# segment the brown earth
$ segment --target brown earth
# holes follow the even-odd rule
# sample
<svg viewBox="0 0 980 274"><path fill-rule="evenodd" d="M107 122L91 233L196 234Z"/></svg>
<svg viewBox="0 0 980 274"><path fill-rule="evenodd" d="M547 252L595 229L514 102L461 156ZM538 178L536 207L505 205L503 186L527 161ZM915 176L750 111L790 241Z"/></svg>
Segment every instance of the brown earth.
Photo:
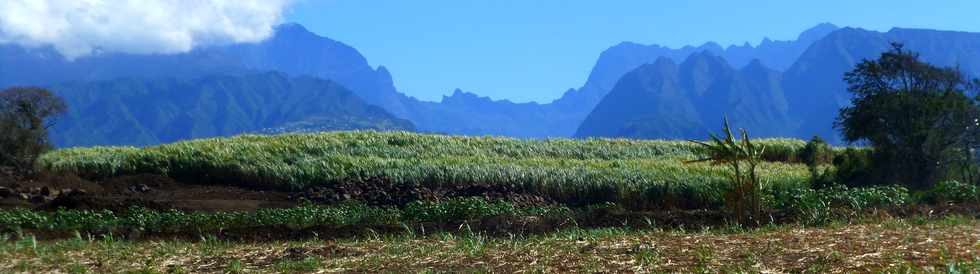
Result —
<svg viewBox="0 0 980 274"><path fill-rule="evenodd" d="M318 203L335 203L350 199L360 200L370 205L381 206L393 205L402 206L410 202L419 200L432 201L437 201L448 198L461 197L481 197L493 200L504 200L522 206L552 204L552 201L541 196L525 193L522 189L512 185L482 184L456 185L437 188L404 184L399 184L379 178L375 178L364 181L347 181L324 187L314 187L302 192L293 194L298 199L303 199Z"/></svg>
<svg viewBox="0 0 980 274"><path fill-rule="evenodd" d="M33 176L17 176L9 172L0 171L0 208L28 208L50 210L59 208L78 209L99 209L122 210L135 205L153 209L173 209L189 211L253 211L257 209L291 207L307 202L319 204L331 204L354 200L377 206L401 206L416 200L436 201L456 197L481 197L506 200L521 205L539 205L552 203L544 197L523 193L517 187L482 184L441 189L392 183L390 180L376 179L353 182L341 182L329 186L315 187L300 191L286 191L252 188L243 186L215 185L182 182L166 176L148 174L119 176L100 181L91 181L68 174L40 174Z"/></svg>

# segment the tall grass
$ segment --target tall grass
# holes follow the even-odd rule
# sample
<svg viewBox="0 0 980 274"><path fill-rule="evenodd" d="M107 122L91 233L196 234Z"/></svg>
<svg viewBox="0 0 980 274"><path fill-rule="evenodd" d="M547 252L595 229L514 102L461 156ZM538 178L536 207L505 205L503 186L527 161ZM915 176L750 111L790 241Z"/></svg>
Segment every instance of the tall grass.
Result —
<svg viewBox="0 0 980 274"><path fill-rule="evenodd" d="M700 147L685 141L648 141L613 139L572 140L568 139L531 140L491 137L470 137L429 135L401 132L334 132L313 134L291 134L274 136L250 135L189 141L144 148L118 147L74 148L55 151L44 155L39 162L40 168L55 172L68 172L94 179L130 174L151 173L215 184L240 184L292 190L331 184L342 181L365 181L380 179L402 184L437 187L471 184L506 184L561 201L575 203L589 203L611 201L642 207L653 206L674 195L696 204L715 204L720 203L726 177L724 169L705 164L685 165L682 161L694 159ZM804 165L792 163L805 142L789 139L767 139L758 141L768 149L764 159L785 161L763 163L760 167L762 181L768 185L804 185L809 175Z"/></svg>

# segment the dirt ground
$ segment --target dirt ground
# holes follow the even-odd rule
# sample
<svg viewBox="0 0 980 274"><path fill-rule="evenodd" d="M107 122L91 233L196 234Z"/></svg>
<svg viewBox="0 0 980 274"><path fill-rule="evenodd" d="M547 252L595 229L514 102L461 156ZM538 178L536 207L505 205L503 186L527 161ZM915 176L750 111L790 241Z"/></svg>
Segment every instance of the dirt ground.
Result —
<svg viewBox="0 0 980 274"><path fill-rule="evenodd" d="M225 185L209 185L205 183L186 183L164 176L148 174L121 176L101 181L90 181L71 175L40 174L31 178L14 176L0 172L0 208L27 208L49 210L60 208L75 209L99 209L122 210L134 206L165 210L172 209L191 211L253 211L257 209L291 207L306 202L321 204L332 204L349 200L357 200L373 206L401 206L416 200L436 201L454 197L483 197L491 199L503 199L519 205L540 205L553 203L543 197L524 193L515 187L486 184L479 184L443 189L435 189L417 186L396 185L386 180L377 179L355 182L341 182L322 187L316 187L298 191L286 191Z"/></svg>
<svg viewBox="0 0 980 274"><path fill-rule="evenodd" d="M178 182L168 177L153 175L141 175L117 177L101 182L93 182L70 175L41 175L36 178L30 179L19 178L0 181L0 186L14 193L5 197L0 196L0 207L26 207L40 209L68 208L73 209L106 209L119 210L135 205L156 209L172 209L202 211L249 211L261 208L292 207L298 203L285 192L253 190L230 186L217 186L186 184Z"/></svg>
<svg viewBox="0 0 980 274"><path fill-rule="evenodd" d="M543 273L914 273L977 273L980 269L980 223L971 218L949 218L929 221L886 219L874 222L817 228L789 226L735 232L717 231L681 231L602 229L571 229L544 235L524 237L489 237L479 234L439 234L424 236L408 233L395 237L370 237L345 240L311 239L300 241L246 242L216 240L188 241L167 239L146 241L128 241L81 238L55 241L19 242L0 242L0 262L0 272L94 272L99 273L139 271L143 273L360 273L465 272L496 273L534 272Z"/></svg>

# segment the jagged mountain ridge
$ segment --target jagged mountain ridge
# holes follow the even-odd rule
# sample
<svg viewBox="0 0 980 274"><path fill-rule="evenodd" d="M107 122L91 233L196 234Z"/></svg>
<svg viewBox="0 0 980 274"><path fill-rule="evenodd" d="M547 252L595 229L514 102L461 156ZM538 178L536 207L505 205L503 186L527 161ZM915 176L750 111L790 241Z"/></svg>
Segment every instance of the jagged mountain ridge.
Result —
<svg viewBox="0 0 980 274"><path fill-rule="evenodd" d="M87 81L108 80L126 77L147 78L173 77L186 79L212 75L238 75L264 71L280 71L290 75L308 75L334 81L350 89L369 103L380 106L398 117L410 120L422 131L477 135L500 135L535 138L571 136L585 117L611 88L608 79L616 80L630 69L645 62L642 58L624 65L608 60L616 58L616 46L601 55L589 79L582 88L569 90L562 98L546 104L530 103L517 104L504 100L497 100L457 93L438 102L421 101L397 91L389 71L381 65L374 70L362 55L350 46L310 32L298 24L285 24L278 27L273 37L263 42L197 49L188 53L168 55L139 55L108 53L67 61L51 48L29 49L0 44L0 86L20 84L50 85L68 81ZM678 58L691 53L693 48L686 48L672 53L661 53ZM745 48L730 47L731 52L743 52ZM609 67L603 64L617 64Z"/></svg>
<svg viewBox="0 0 980 274"><path fill-rule="evenodd" d="M724 59L709 52L705 51L689 56L683 63L675 64L670 58L662 57L652 64L643 65L624 76L585 120L577 132L575 137L622 137L652 139L698 139L704 137L721 123L722 117L728 117L735 126L751 128L756 136L778 136L793 133L783 126L790 123L787 113L783 90L779 87L779 73L766 67L759 61L753 62L741 69L736 69Z"/></svg>
<svg viewBox="0 0 980 274"><path fill-rule="evenodd" d="M151 145L182 140L259 132L282 132L282 128L299 130L305 128L321 130L415 130L409 121L397 118L379 107L368 104L350 91L334 82L306 76L290 77L281 73L261 73L230 76L210 76L193 79L163 78L156 79L136 78L124 78L113 80L63 83L50 87L55 93L65 99L69 106L69 111L52 130L52 141L60 147L106 145Z"/></svg>
<svg viewBox="0 0 980 274"><path fill-rule="evenodd" d="M459 91L439 102L420 101L397 91L390 73L382 66L373 69L362 55L348 45L316 35L296 23L277 27L275 36L264 42L198 49L185 54L153 55L101 54L68 62L50 48L28 49L0 44L0 86L16 84L52 85L65 81L91 81L117 79L121 77L190 79L211 75L243 75L263 71L281 71L289 75L306 75L331 80L349 88L366 102L379 106L398 117L412 121L420 131L478 135L502 135L533 138L571 136L623 75L638 67L664 57L678 64L692 54L706 51L726 61L733 70L743 70L754 65L743 60L756 56L763 67L770 67L763 59L779 60L788 50L773 50L779 43L783 49L797 50L812 41L783 75L771 67L765 81L756 81L733 93L754 96L752 90L774 90L773 81L780 83L791 120L785 127L793 129L791 136L806 138L814 134L833 137L831 124L837 108L846 104L849 97L843 89L842 74L862 58L873 58L893 41L905 41L910 49L922 52L925 60L943 65L957 65L969 72L980 72L976 34L925 30L897 29L882 33L850 28L838 29L832 25L821 25L803 33L797 41L766 41L753 49L736 46L725 48L711 44L674 50L661 47L624 43L602 53L586 84L578 89L571 89L561 98L549 103L514 103L504 100L494 100ZM721 113L699 112L696 116L703 121ZM641 128L639 122L633 122L631 128ZM668 137L645 134L651 138ZM722 110L720 104L711 110ZM769 117L773 114L754 114Z"/></svg>
<svg viewBox="0 0 980 274"><path fill-rule="evenodd" d="M632 77L623 77L612 92L600 103L579 130L577 137L588 137L690 138L705 135L690 131L667 131L675 126L669 121L662 121L666 115L676 115L680 117L701 117L701 121L684 119L698 126L708 123L709 129L717 128L721 117L728 116L737 126L747 128L757 136L778 136L806 138L816 135L835 143L842 142L832 125L840 108L849 105L851 97L842 76L861 60L877 58L879 54L890 49L893 42L903 43L906 49L920 53L923 60L937 65L960 67L967 75L978 76L980 69L980 33L976 33L896 28L884 33L855 28L843 28L829 34L809 47L784 74L770 69L767 73L742 73L752 77L770 76L741 84L738 92L732 92L727 102L711 107L695 108L698 115L681 112L650 116L654 112L648 111L616 117L605 110L629 101L646 102L646 106L657 106L658 102L640 95L629 96L629 94L657 92L656 88L636 85L637 79L659 75L648 68L631 71ZM725 79L728 69L701 76L706 84L711 77ZM766 102L755 107L740 107L732 100L742 97L741 102ZM683 94L696 94L697 88L683 89ZM742 70L760 69L757 65L749 65ZM745 114L758 122L745 122ZM677 100L700 102L694 99L684 98ZM640 127L636 121L641 121L648 126ZM607 123L598 126L599 121ZM704 131L695 127L694 131Z"/></svg>

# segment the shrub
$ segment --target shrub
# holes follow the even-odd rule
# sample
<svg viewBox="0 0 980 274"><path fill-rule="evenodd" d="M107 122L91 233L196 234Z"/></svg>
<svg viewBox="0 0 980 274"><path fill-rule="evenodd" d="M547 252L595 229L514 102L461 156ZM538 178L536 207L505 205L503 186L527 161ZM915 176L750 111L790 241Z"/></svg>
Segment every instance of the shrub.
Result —
<svg viewBox="0 0 980 274"><path fill-rule="evenodd" d="M259 227L281 227L298 230L321 226L325 227L395 225L404 222L427 222L452 223L494 216L570 216L571 210L565 207L546 206L540 207L519 207L503 201L490 201L478 197L452 199L440 202L417 201L409 204L404 209L368 206L360 203L348 203L331 206L319 206L307 205L290 208L259 209L253 212L188 212L173 210L159 211L135 206L122 212L103 210L70 210L60 209L54 212L42 212L23 209L0 210L0 232L19 229L36 229L52 231L80 231L98 233L133 230L160 233L175 233L190 232L203 234L232 229L245 229Z"/></svg>
<svg viewBox="0 0 980 274"><path fill-rule="evenodd" d="M490 201L481 197L469 197L465 198L456 198L441 202L425 201L416 201L408 204L402 212L402 220L412 222L420 222L449 223L461 221L478 219L495 216L553 215L554 214L567 213L568 209L563 207L518 207L511 203L503 201Z"/></svg>
<svg viewBox="0 0 980 274"><path fill-rule="evenodd" d="M944 181L937 184L927 192L926 197L933 202L943 203L950 202L957 203L980 202L980 190L977 186L953 180L954 181Z"/></svg>
<svg viewBox="0 0 980 274"><path fill-rule="evenodd" d="M805 164L809 166L815 166L832 163L834 159L834 153L833 148L818 136L814 136L811 140L807 142L805 146L800 150L799 155L800 160Z"/></svg>
<svg viewBox="0 0 980 274"><path fill-rule="evenodd" d="M837 182L850 187L860 187L871 186L876 184L873 174L872 165L871 151L866 149L847 148L835 157L833 162L835 167L836 173L835 177Z"/></svg>
<svg viewBox="0 0 980 274"><path fill-rule="evenodd" d="M837 218L839 214L851 211L859 211L868 209L895 206L908 203L912 200L908 190L901 186L883 186L852 188L845 186L839 185L823 189L794 188L780 189L773 194L773 204L778 208L784 209L797 218L799 222L806 224L823 224Z"/></svg>
<svg viewBox="0 0 980 274"><path fill-rule="evenodd" d="M837 183L836 170L832 168L825 167L825 165L833 163L834 157L834 153L833 148L818 136L814 136L801 150L800 157L805 165L806 164L810 174L810 186L818 189L830 187Z"/></svg>

